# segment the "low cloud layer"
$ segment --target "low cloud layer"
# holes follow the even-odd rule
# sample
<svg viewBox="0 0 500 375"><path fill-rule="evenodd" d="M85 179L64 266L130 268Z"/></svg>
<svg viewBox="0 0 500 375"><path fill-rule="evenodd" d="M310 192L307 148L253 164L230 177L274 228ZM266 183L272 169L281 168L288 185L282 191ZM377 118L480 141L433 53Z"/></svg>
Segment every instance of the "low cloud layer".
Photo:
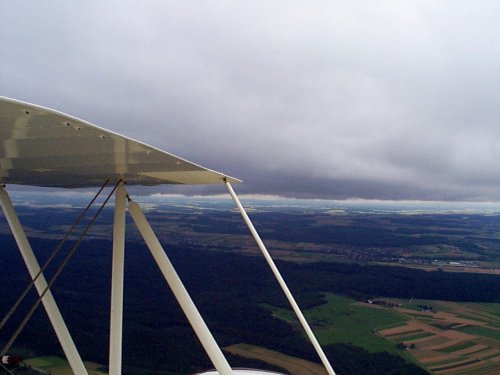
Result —
<svg viewBox="0 0 500 375"><path fill-rule="evenodd" d="M500 200L499 137L500 99L498 1L428 1L338 1L174 2L166 1L53 2L22 1L5 4L0 15L0 94L54 108L109 129L146 142L203 165L243 179L245 183L237 189L242 192L305 197L346 198L470 200ZM164 187L163 191L178 191L178 188Z"/></svg>

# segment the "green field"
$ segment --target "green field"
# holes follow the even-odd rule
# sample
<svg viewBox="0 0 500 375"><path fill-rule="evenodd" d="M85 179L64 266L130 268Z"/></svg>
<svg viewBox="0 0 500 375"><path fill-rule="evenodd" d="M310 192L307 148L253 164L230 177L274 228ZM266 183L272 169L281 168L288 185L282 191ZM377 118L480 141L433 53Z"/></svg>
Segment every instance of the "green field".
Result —
<svg viewBox="0 0 500 375"><path fill-rule="evenodd" d="M66 360L56 356L48 356L44 357L38 357L26 360L27 363L36 368L44 370L59 367L63 367L68 366L68 362Z"/></svg>
<svg viewBox="0 0 500 375"><path fill-rule="evenodd" d="M467 342L456 345L449 346L441 349L436 350L443 353L450 353L465 349L469 348L476 345L476 342L469 341Z"/></svg>
<svg viewBox="0 0 500 375"><path fill-rule="evenodd" d="M376 335L375 331L384 327L389 326L404 324L409 318L395 311L385 308L366 307L358 305L355 300L348 298L330 294L326 295L327 304L322 305L311 309L305 310L304 314L312 326L321 344L348 343L362 347L371 352L388 351L401 355L402 353L396 349L394 343ZM272 308L274 314L287 322L298 322L292 312L284 309Z"/></svg>
<svg viewBox="0 0 500 375"><path fill-rule="evenodd" d="M500 330L493 329L481 326L468 326L458 329L459 331L471 334L476 335L487 337L496 340L500 341Z"/></svg>
<svg viewBox="0 0 500 375"><path fill-rule="evenodd" d="M388 336L387 338L391 340L392 341L402 342L406 342L419 339L421 338L433 336L435 334L428 332L421 332L419 333L412 334L406 335L402 335Z"/></svg>
<svg viewBox="0 0 500 375"><path fill-rule="evenodd" d="M61 357L53 356L45 356L41 357L36 357L25 360L25 363L30 365L35 369L45 371L49 371L55 375L72 375L73 373L67 361ZM106 373L101 370L102 366L98 364L91 362L83 362L87 370L89 375L103 375Z"/></svg>
<svg viewBox="0 0 500 375"><path fill-rule="evenodd" d="M500 318L500 303L473 303L473 305L482 309L486 311L495 315Z"/></svg>

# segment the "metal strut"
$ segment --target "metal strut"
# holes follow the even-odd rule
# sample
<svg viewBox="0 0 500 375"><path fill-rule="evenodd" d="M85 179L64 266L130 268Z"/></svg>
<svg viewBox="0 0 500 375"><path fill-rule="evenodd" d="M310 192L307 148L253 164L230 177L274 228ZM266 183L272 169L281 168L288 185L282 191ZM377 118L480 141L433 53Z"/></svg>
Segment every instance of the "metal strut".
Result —
<svg viewBox="0 0 500 375"><path fill-rule="evenodd" d="M86 235L88 231L99 215L111 197L121 181L119 181L104 201L80 235L78 239L56 270L45 289L40 293L40 297L31 308L21 323L16 331L0 353L2 357L9 349L36 310L42 301L46 293L48 293L62 271L76 251Z"/></svg>
<svg viewBox="0 0 500 375"><path fill-rule="evenodd" d="M335 375L334 371L315 336L297 303L296 302L288 287L275 264L270 254L252 223L230 183L225 179L225 183L228 190L238 209L249 229L257 244L276 278L287 298L306 333L322 362L329 375Z"/></svg>
<svg viewBox="0 0 500 375"><path fill-rule="evenodd" d="M201 343L216 369L220 375L233 375L232 369L208 328L174 268L148 222L137 203L129 200L129 212L153 256L167 282Z"/></svg>
<svg viewBox="0 0 500 375"><path fill-rule="evenodd" d="M48 290L42 299L43 304L72 370L75 375L88 375L83 362L77 350L61 314L50 290ZM7 193L2 186L0 189L0 203L4 212L10 227L32 279L39 273L40 267L38 263L25 233L13 207L12 203ZM43 275L40 275L35 282L35 286L40 296L47 287L47 283Z"/></svg>
<svg viewBox="0 0 500 375"><path fill-rule="evenodd" d="M107 179L89 203L73 224L71 228L67 231L65 235L50 255L36 275L30 282L18 299L0 323L0 330L4 327L7 322L14 313L35 284L37 280L43 273L50 264L55 257L59 252L64 244L69 238L71 234L84 217L85 215L96 200L109 181Z"/></svg>
<svg viewBox="0 0 500 375"><path fill-rule="evenodd" d="M110 326L109 359L109 375L121 375L122 371L122 349L123 315L124 264L126 209L126 191L121 181L116 191L115 200L113 243L112 271Z"/></svg>

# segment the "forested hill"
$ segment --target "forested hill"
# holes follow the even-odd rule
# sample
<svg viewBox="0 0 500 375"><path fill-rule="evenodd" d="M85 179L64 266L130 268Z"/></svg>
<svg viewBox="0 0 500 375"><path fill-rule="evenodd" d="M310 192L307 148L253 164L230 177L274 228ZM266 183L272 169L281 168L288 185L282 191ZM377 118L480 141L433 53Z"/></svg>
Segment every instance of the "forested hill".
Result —
<svg viewBox="0 0 500 375"><path fill-rule="evenodd" d="M294 286L295 290L308 292L315 291L327 291L364 299L375 296L384 296L402 298L437 299L442 300L472 302L500 302L500 275L436 271L431 272L417 269L387 266L363 266L356 264L320 263L301 265L285 262L279 262L283 271Z"/></svg>
<svg viewBox="0 0 500 375"><path fill-rule="evenodd" d="M309 344L289 325L273 316L263 305L288 306L283 296L263 259L227 253L169 248L168 253L197 305L222 346L243 342L281 351L287 354L318 361ZM211 366L143 244L129 243L127 247L126 265L125 326L124 360L128 368L137 374L140 368L168 370L180 373L191 373ZM300 265L279 261L279 265L302 307L310 307L322 303L322 292L331 292L362 298L380 295L398 297L494 302L500 300L500 276L421 271L404 268L324 263ZM87 240L54 286L54 292L84 358L107 364L111 244L107 241ZM386 354L371 354L356 347L334 345L326 349L338 369L349 369L347 373L388 374L387 367L406 370L394 373L424 373L418 367L405 363L397 356ZM27 273L10 235L0 235L0 263L2 267L1 282L4 287L0 292L2 314L11 305L27 282ZM43 313L39 313L20 338L19 344L47 353L59 352L58 345ZM33 239L32 244L42 260L56 244L53 240ZM246 363L233 358L231 363Z"/></svg>

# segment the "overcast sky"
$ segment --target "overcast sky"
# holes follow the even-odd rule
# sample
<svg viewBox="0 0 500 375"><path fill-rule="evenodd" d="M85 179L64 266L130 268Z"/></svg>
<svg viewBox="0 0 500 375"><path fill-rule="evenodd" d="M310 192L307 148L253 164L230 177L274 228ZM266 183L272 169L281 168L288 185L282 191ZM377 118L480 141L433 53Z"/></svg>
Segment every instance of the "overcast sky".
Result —
<svg viewBox="0 0 500 375"><path fill-rule="evenodd" d="M158 147L205 166L243 179L245 183L235 188L241 193L264 193L298 197L469 200L500 200L500 1L492 1L202 1L51 1L3 1L0 8L0 95L51 107ZM167 186L162 191L182 192Z"/></svg>

